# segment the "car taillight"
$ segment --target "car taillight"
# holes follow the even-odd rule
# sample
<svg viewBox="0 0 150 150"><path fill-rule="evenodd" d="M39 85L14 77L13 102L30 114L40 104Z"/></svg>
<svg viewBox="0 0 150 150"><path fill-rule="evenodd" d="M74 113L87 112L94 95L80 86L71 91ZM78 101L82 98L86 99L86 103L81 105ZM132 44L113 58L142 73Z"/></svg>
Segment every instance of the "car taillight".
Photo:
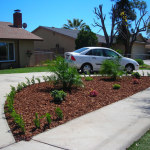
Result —
<svg viewBox="0 0 150 150"><path fill-rule="evenodd" d="M76 61L76 58L75 60L74 56L71 55L71 60Z"/></svg>

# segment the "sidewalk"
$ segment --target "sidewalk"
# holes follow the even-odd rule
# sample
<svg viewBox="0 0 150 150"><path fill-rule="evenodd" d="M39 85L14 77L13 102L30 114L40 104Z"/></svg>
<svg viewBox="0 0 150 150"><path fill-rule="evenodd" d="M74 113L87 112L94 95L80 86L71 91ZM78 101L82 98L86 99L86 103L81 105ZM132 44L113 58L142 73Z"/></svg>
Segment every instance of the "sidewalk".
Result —
<svg viewBox="0 0 150 150"><path fill-rule="evenodd" d="M31 141L28 142L22 141L16 144L12 135L9 131L9 127L7 125L6 120L2 117L4 117L3 111L3 105L5 101L3 97L7 91L7 94L10 90L9 85L17 85L18 82L23 81L25 76L32 77L33 74L13 74L11 75L0 75L1 89L0 94L1 98L0 105L0 149L5 150L27 150L25 149L32 150L57 150L61 149L82 150L124 150L129 146L136 140L142 136L150 127L150 88L146 89L146 90L136 94L121 101L117 102L98 110L68 122L68 123L59 126L55 128L40 134L33 137ZM40 76L44 75L44 73L35 73L34 76Z"/></svg>

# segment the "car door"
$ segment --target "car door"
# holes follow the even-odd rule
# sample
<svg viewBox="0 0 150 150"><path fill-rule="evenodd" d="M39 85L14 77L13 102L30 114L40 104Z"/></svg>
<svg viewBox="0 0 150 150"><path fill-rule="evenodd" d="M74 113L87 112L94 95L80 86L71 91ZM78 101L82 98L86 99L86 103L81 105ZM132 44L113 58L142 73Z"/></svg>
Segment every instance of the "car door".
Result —
<svg viewBox="0 0 150 150"><path fill-rule="evenodd" d="M86 53L86 54L88 58L90 63L92 64L93 68L94 71L98 71L99 70L101 65L104 60L105 59L106 59L103 55L103 50L101 49L93 49L89 51Z"/></svg>
<svg viewBox="0 0 150 150"><path fill-rule="evenodd" d="M103 49L103 54L105 58L106 56L106 59L114 59L119 58L119 55L113 51L108 49Z"/></svg>

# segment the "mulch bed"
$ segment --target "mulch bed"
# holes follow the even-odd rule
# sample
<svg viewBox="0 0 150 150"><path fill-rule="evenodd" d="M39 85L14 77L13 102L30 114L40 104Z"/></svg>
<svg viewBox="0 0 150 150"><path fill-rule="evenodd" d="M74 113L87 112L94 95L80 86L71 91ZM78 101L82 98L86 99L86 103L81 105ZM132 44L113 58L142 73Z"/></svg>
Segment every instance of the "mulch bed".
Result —
<svg viewBox="0 0 150 150"><path fill-rule="evenodd" d="M53 84L48 83L48 82L37 84L32 85L24 89L16 94L14 101L14 107L17 113L21 114L23 118L26 125L25 124L26 131L24 135L16 125L13 120L10 116L9 113L5 113L7 121L16 141L26 140L30 140L33 136L42 132L48 129L50 129L62 124L68 121L98 109L115 102L123 99L132 95L149 87L150 87L150 77L142 77L139 80L139 84L133 84L133 79L130 77L123 77L121 80L113 81L106 78L96 76L98 77L92 77L95 79L92 81L85 81L83 77L84 88L74 88L69 92L67 92L67 95L64 101L60 104L55 104L52 97L51 97L50 93L54 88ZM40 125L40 129L36 129L33 120L35 119L35 115L36 111L40 116L50 112L52 118L52 122L49 127L45 118L41 119ZM64 115L63 120L58 120L56 116L55 111L56 107L60 107L62 110ZM89 93L91 89L96 90L99 94L95 97L89 97ZM113 89L112 86L117 83L121 85L121 88L118 90ZM6 104L4 109L7 110ZM59 87L55 87L55 89L59 89Z"/></svg>

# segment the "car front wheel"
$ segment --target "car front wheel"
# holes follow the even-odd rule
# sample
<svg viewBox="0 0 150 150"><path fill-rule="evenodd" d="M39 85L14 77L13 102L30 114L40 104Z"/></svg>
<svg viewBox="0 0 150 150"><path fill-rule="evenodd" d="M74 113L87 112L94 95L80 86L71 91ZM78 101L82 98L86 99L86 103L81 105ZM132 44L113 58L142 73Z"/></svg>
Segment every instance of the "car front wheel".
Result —
<svg viewBox="0 0 150 150"><path fill-rule="evenodd" d="M126 65L125 69L127 72L128 73L132 73L134 69L133 65L129 64L127 65Z"/></svg>

